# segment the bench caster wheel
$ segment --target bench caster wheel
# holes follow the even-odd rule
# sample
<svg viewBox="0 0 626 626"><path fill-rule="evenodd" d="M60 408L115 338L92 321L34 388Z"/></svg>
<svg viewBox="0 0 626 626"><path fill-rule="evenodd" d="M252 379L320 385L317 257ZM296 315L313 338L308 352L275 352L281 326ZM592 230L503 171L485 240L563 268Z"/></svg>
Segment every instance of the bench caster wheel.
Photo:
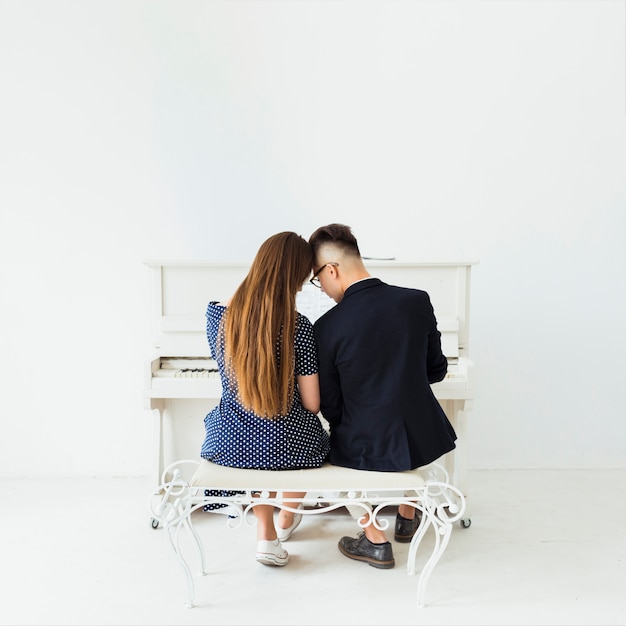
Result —
<svg viewBox="0 0 626 626"><path fill-rule="evenodd" d="M158 519L152 518L151 521L151 525L153 529L157 529L159 525L159 521Z"/></svg>
<svg viewBox="0 0 626 626"><path fill-rule="evenodd" d="M461 519L460 522L461 527L466 529L470 527L471 525L471 519L469 518L464 518L466 519Z"/></svg>

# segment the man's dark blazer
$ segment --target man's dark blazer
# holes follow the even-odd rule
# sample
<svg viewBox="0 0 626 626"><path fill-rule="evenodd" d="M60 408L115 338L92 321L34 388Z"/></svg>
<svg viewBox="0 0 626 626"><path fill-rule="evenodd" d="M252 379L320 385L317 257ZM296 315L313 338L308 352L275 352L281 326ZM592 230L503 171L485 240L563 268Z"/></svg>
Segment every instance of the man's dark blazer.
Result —
<svg viewBox="0 0 626 626"><path fill-rule="evenodd" d="M340 302L318 319L313 328L318 347L322 414L331 426L331 450L329 459L332 464L363 470L402 471L426 465L455 448L456 434L431 389L429 384L443 380L447 371L447 360L441 350L441 338L429 296L425 291L387 285L377 278L369 278L350 285Z"/></svg>

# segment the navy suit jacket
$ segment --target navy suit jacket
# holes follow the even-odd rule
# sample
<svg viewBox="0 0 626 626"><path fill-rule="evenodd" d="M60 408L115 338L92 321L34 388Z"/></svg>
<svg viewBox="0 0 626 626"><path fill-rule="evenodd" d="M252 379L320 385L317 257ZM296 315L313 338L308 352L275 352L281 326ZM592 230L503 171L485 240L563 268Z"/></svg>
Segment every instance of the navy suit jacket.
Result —
<svg viewBox="0 0 626 626"><path fill-rule="evenodd" d="M331 426L330 454L329 461L333 464L357 469L383 471L404 471L428 464L455 447L456 434L430 387L430 383L441 381L447 373L447 360L441 350L441 338L429 296L425 291L388 285L377 278L370 278L350 285L340 302L317 320L313 328L318 347L321 396L321 412Z"/></svg>

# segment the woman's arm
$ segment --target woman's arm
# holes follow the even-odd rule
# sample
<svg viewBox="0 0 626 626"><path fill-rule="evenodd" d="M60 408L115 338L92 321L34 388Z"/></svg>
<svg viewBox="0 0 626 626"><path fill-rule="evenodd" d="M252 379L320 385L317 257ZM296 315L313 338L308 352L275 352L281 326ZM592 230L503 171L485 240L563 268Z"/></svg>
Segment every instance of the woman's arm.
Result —
<svg viewBox="0 0 626 626"><path fill-rule="evenodd" d="M303 407L309 411L316 414L320 411L320 396L319 375L317 373L310 375L299 375L296 377L302 403Z"/></svg>

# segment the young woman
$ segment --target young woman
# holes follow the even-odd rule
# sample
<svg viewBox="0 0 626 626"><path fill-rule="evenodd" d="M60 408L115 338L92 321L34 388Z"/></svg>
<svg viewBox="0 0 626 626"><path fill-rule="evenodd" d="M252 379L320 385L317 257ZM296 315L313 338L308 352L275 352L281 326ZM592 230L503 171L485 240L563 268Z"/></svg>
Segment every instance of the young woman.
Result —
<svg viewBox="0 0 626 626"><path fill-rule="evenodd" d="M206 434L200 455L211 462L232 467L274 470L313 468L322 466L329 452L329 438L319 419L320 399L316 346L310 321L296 310L296 296L311 273L313 257L309 243L294 232L281 232L267 239L261 246L246 277L228 303L210 302L207 309L207 335L212 354L219 367L223 390L220 402L204 419ZM280 511L275 527L272 506L260 505L253 509L257 519L257 561L270 565L286 565L289 555L280 543L289 537L301 520L301 514ZM302 493L289 493L285 497L303 497Z"/></svg>

